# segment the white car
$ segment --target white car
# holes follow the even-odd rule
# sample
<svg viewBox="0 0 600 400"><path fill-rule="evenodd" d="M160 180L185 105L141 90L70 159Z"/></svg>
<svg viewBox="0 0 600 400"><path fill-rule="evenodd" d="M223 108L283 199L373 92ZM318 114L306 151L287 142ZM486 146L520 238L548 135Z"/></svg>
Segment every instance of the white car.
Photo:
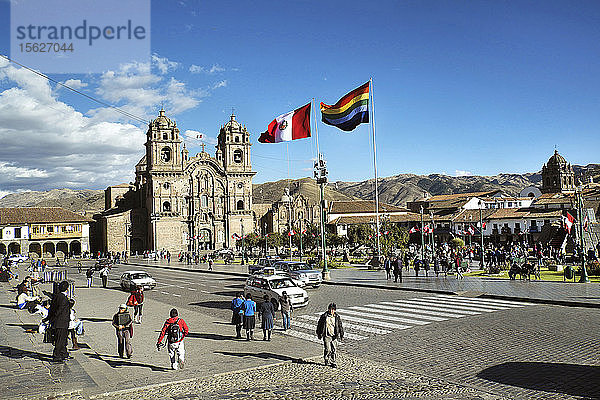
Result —
<svg viewBox="0 0 600 400"><path fill-rule="evenodd" d="M20 254L13 254L7 257L9 262L18 263L27 261L29 259L27 256Z"/></svg>
<svg viewBox="0 0 600 400"><path fill-rule="evenodd" d="M249 277L244 288L244 294L251 294L253 299L258 303L262 302L266 294L277 310L279 304L279 300L285 291L290 299L293 307L301 307L308 304L308 293L303 289L297 286L289 277L278 275L267 275L257 274Z"/></svg>
<svg viewBox="0 0 600 400"><path fill-rule="evenodd" d="M143 290L152 289L156 286L156 282L154 278L152 278L150 274L144 271L125 271L121 276L120 281L120 285L123 290L131 291L132 290L139 286L143 287Z"/></svg>

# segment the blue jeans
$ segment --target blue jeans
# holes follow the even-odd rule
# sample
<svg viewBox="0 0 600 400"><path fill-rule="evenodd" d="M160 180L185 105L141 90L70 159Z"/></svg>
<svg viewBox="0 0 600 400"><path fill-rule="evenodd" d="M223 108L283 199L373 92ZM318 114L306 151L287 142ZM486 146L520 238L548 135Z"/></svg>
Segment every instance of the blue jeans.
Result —
<svg viewBox="0 0 600 400"><path fill-rule="evenodd" d="M290 320L291 322L290 313L288 312L282 311L281 314L282 314L283 328L285 330L290 328Z"/></svg>

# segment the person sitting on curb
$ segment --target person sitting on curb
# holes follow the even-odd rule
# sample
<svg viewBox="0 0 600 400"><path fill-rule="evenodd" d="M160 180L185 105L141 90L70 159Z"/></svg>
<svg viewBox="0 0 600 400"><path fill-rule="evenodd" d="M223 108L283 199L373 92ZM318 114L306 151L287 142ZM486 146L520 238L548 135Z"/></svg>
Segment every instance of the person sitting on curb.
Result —
<svg viewBox="0 0 600 400"><path fill-rule="evenodd" d="M188 335L189 331L188 326L182 318L179 318L177 309L173 308L170 312L170 317L165 321L157 342L157 349L160 350L163 338L167 335L167 347L172 369L176 370L179 368L183 369L185 360L185 348L183 340Z"/></svg>

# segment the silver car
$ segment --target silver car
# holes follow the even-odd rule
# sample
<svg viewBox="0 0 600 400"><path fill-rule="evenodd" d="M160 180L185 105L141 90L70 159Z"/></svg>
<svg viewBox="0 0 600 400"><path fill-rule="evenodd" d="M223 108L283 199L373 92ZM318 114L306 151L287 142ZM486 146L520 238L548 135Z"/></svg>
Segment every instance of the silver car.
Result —
<svg viewBox="0 0 600 400"><path fill-rule="evenodd" d="M121 289L130 291L138 286L142 286L145 290L149 289L153 289L156 285L155 279L151 277L151 275L144 271L127 271L121 275L120 282Z"/></svg>
<svg viewBox="0 0 600 400"><path fill-rule="evenodd" d="M277 270L283 272L289 277L303 282L304 286L311 286L315 288L320 286L322 282L322 278L321 271L313 269L307 264L303 262L285 261L279 261L272 266Z"/></svg>

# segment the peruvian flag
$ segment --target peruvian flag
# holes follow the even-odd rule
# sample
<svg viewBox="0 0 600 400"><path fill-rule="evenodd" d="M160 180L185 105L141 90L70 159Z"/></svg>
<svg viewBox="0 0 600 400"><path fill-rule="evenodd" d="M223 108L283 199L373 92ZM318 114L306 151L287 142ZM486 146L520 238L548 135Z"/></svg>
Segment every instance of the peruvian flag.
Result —
<svg viewBox="0 0 600 400"><path fill-rule="evenodd" d="M423 228L423 233L430 233L432 232L429 226L430 225L425 225Z"/></svg>
<svg viewBox="0 0 600 400"><path fill-rule="evenodd" d="M475 228L474 230L473 226L469 226L468 229L469 236L470 235L474 235L475 233Z"/></svg>
<svg viewBox="0 0 600 400"><path fill-rule="evenodd" d="M302 234L306 234L307 230L308 229L304 229L301 233Z"/></svg>
<svg viewBox="0 0 600 400"><path fill-rule="evenodd" d="M584 219L584 223L583 228L585 231L588 231L588 219L587 214Z"/></svg>
<svg viewBox="0 0 600 400"><path fill-rule="evenodd" d="M288 232L288 236L292 236L295 235L295 231L294 230L290 230L292 231Z"/></svg>
<svg viewBox="0 0 600 400"><path fill-rule="evenodd" d="M414 227L410 229L409 232L410 234L415 233L419 231L419 229L415 227Z"/></svg>
<svg viewBox="0 0 600 400"><path fill-rule="evenodd" d="M563 222L568 233L570 234L571 232L571 228L574 222L574 217L567 212L565 217L564 215L563 218Z"/></svg>
<svg viewBox="0 0 600 400"><path fill-rule="evenodd" d="M259 138L258 141L262 143L275 143L311 137L310 128L311 102L308 104L295 110L279 116L274 119L269 125L267 131L263 132Z"/></svg>
<svg viewBox="0 0 600 400"><path fill-rule="evenodd" d="M235 233L233 234L232 235L232 239L238 240L242 238L236 233Z"/></svg>

